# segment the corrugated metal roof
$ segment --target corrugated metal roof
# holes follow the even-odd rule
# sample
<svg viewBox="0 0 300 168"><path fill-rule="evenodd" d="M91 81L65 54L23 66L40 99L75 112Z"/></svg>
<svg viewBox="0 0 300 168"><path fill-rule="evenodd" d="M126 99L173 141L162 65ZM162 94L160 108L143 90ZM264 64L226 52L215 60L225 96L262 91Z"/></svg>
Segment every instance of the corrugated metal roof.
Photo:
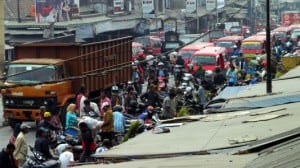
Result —
<svg viewBox="0 0 300 168"><path fill-rule="evenodd" d="M244 167L247 168L264 168L268 167L277 168L293 168L300 167L300 138L298 138L287 142L289 143L280 144L271 148L269 148L259 153L259 156L252 161L251 161Z"/></svg>

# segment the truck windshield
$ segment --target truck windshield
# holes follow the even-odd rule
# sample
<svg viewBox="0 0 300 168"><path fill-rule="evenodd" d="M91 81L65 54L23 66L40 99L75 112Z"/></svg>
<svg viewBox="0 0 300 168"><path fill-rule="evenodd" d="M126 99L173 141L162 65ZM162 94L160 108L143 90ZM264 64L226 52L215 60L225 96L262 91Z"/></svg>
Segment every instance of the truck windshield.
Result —
<svg viewBox="0 0 300 168"><path fill-rule="evenodd" d="M178 55L181 55L182 59L190 59L195 51L179 51Z"/></svg>
<svg viewBox="0 0 300 168"><path fill-rule="evenodd" d="M291 35L291 38L296 39L299 35L300 37L300 29L297 29L297 31L293 31Z"/></svg>
<svg viewBox="0 0 300 168"><path fill-rule="evenodd" d="M194 56L192 60L192 64L197 65L201 64L202 65L215 65L216 63L215 57L211 56Z"/></svg>
<svg viewBox="0 0 300 168"><path fill-rule="evenodd" d="M10 64L8 69L7 76L7 82L16 83L26 84L31 83L37 83L53 81L54 80L55 72L55 67L50 65L49 66L45 65L29 64Z"/></svg>
<svg viewBox="0 0 300 168"><path fill-rule="evenodd" d="M236 44L234 42L224 41L219 41L221 42L217 42L216 45L216 46L221 47L230 48L234 48L232 47Z"/></svg>
<svg viewBox="0 0 300 168"><path fill-rule="evenodd" d="M250 42L252 43L243 43L241 47L241 49L246 49L250 50L257 49L262 49L261 43L256 43L252 42L254 43Z"/></svg>

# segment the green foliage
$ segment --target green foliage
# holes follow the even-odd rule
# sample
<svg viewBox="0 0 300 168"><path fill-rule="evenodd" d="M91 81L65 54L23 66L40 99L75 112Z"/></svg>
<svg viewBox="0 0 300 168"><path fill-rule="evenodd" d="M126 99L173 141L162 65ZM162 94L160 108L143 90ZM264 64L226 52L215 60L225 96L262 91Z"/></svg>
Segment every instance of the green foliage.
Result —
<svg viewBox="0 0 300 168"><path fill-rule="evenodd" d="M188 114L188 108L184 107L183 107L179 110L179 114L178 112L177 117L187 116Z"/></svg>
<svg viewBox="0 0 300 168"><path fill-rule="evenodd" d="M125 142L131 138L135 137L136 135L136 133L138 129L142 124L140 121L134 121L136 122L132 122L129 128L129 129L125 135L123 142Z"/></svg>

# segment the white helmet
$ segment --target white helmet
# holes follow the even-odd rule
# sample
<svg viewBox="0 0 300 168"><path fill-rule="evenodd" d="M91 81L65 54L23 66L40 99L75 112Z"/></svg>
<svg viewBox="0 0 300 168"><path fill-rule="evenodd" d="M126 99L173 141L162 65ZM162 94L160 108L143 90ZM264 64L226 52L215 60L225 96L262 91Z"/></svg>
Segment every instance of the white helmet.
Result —
<svg viewBox="0 0 300 168"><path fill-rule="evenodd" d="M118 91L119 90L118 86L112 86L111 90L114 91Z"/></svg>
<svg viewBox="0 0 300 168"><path fill-rule="evenodd" d="M185 91L187 92L191 92L192 91L192 87L188 86L189 87L186 87Z"/></svg>
<svg viewBox="0 0 300 168"><path fill-rule="evenodd" d="M158 65L164 65L164 63L163 62L159 62Z"/></svg>
<svg viewBox="0 0 300 168"><path fill-rule="evenodd" d="M213 71L209 70L205 71L205 76L207 77L211 77L213 75Z"/></svg>

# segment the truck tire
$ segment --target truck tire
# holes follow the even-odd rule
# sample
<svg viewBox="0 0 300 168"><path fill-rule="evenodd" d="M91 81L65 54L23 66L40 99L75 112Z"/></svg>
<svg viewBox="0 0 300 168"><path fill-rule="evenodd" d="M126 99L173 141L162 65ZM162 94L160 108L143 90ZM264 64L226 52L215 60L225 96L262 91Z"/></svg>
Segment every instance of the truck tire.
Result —
<svg viewBox="0 0 300 168"><path fill-rule="evenodd" d="M18 123L22 123L22 121L12 118L8 118L8 124L13 130Z"/></svg>

